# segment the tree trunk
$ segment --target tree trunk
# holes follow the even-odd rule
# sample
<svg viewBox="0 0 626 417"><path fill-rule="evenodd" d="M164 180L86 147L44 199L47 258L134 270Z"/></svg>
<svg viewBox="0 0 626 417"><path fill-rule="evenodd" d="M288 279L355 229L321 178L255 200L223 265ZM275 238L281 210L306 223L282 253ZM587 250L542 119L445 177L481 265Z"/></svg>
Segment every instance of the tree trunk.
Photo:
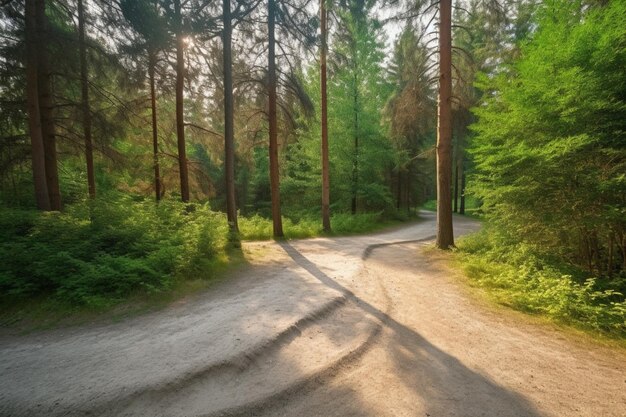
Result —
<svg viewBox="0 0 626 417"><path fill-rule="evenodd" d="M465 174L463 171L463 163L461 163L461 171L462 169L461 178L461 192L460 201L459 214L464 215L465 213L465 177L466 179Z"/></svg>
<svg viewBox="0 0 626 417"><path fill-rule="evenodd" d="M48 34L47 29L47 18L45 12L45 0L37 0L36 16L38 37L37 42L38 52L38 88L42 135L44 148L46 179L50 202L51 210L61 210L61 201L58 174L58 167L56 145L56 138L53 113L53 104L50 83L50 75L48 53L46 46L47 38Z"/></svg>
<svg viewBox="0 0 626 417"><path fill-rule="evenodd" d="M184 112L184 78L185 74L184 51L184 38L182 30L182 17L181 4L180 0L174 0L174 7L176 22L176 118L179 169L181 190L181 201L188 202L190 198L188 172L185 141Z"/></svg>
<svg viewBox="0 0 626 417"><path fill-rule="evenodd" d="M45 155L41 122L38 87L38 66L36 9L37 5L35 0L26 0L25 5L25 27L26 49L27 56L26 65L26 86L29 133L31 140L31 153L35 195L37 208L41 210L51 210L49 194L47 185L45 163Z"/></svg>
<svg viewBox="0 0 626 417"><path fill-rule="evenodd" d="M152 129L153 159L155 197L157 202L159 202L161 198L161 187L160 170L158 152L158 131L157 118L156 95L155 78L156 56L155 51L151 50L149 52L149 65L148 69L150 88L151 107Z"/></svg>
<svg viewBox="0 0 626 417"><path fill-rule="evenodd" d="M614 248L614 233L610 231L609 235L608 244L608 249L607 270L607 276L611 279L613 271Z"/></svg>
<svg viewBox="0 0 626 417"><path fill-rule="evenodd" d="M235 186L235 176L234 125L233 83L232 76L232 32L231 7L230 0L223 0L223 38L224 104L224 123L225 145L225 158L224 162L226 189L227 196L226 201L227 220L231 231L238 232L236 199Z"/></svg>
<svg viewBox="0 0 626 417"><path fill-rule="evenodd" d="M78 0L79 49L80 60L81 93L82 99L83 127L85 146L85 151L87 170L88 189L90 198L95 198L96 193L94 169L93 156L93 147L91 131L91 116L89 102L89 94L88 75L86 55L85 28L85 21L83 0Z"/></svg>
<svg viewBox="0 0 626 417"><path fill-rule="evenodd" d="M352 194L351 213L356 215L357 209L358 184L359 178L358 164L359 154L359 131L358 108L358 77L356 73L357 68L355 66L354 85L354 104L353 108L354 114L354 147L352 181Z"/></svg>
<svg viewBox="0 0 626 417"><path fill-rule="evenodd" d="M438 108L437 155L437 231L436 246L441 249L447 249L454 246L452 218L451 195L450 189L452 165L451 154L451 138L452 134L451 123L452 116L451 109L451 94L452 90L451 79L451 0L440 0L439 48L440 64Z"/></svg>
<svg viewBox="0 0 626 417"><path fill-rule="evenodd" d="M277 81L275 57L275 0L268 0L268 95L269 107L268 111L269 123L269 140L270 182L273 225L273 233L274 237L283 237L283 233L280 202L278 149L277 136L278 132L277 117Z"/></svg>
<svg viewBox="0 0 626 417"><path fill-rule="evenodd" d="M325 0L320 0L321 38L320 64L321 74L320 82L321 92L321 149L322 171L322 217L323 229L326 233L331 231L330 214L330 192L329 169L329 156L328 133L327 110L327 71L326 66L327 44L327 18L325 4Z"/></svg>
<svg viewBox="0 0 626 417"><path fill-rule="evenodd" d="M401 169L398 166L397 175L396 194L397 194L396 207L397 210L399 211L401 207L402 195Z"/></svg>
<svg viewBox="0 0 626 417"><path fill-rule="evenodd" d="M411 164L409 164L405 178L406 178L405 183L405 201L407 214L410 214L411 200L411 183L412 171Z"/></svg>
<svg viewBox="0 0 626 417"><path fill-rule="evenodd" d="M454 185L454 189L453 208L453 212L456 213L458 212L458 208L459 186L459 173L458 160L456 164L455 162Z"/></svg>

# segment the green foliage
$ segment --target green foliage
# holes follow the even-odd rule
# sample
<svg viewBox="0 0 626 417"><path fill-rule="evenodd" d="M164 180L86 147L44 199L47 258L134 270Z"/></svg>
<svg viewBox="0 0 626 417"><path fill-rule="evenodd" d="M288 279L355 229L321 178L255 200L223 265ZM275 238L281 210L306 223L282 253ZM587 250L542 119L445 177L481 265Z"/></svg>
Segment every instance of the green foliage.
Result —
<svg viewBox="0 0 626 417"><path fill-rule="evenodd" d="M626 127L626 73L622 70L626 65L626 1L621 0L591 7L579 1L550 0L541 6L536 30L520 50L520 56L514 63L480 78L478 85L484 92L482 103L473 111L478 117L471 146L476 172L470 179L470 193L480 198L489 227L481 233L460 241L461 260L469 276L480 286L489 287L499 301L521 310L544 315L562 321L620 336L626 336L626 311L623 249L626 230L626 149L624 138Z"/></svg>
<svg viewBox="0 0 626 417"><path fill-rule="evenodd" d="M480 86L486 93L482 103L474 110L480 121L473 126L475 134L471 149L477 172L470 180L470 192L484 201L483 209L491 223L506 231L512 242L535 242L550 250L558 257L599 276L615 276L625 266L626 206L626 141L626 71L626 1L620 0L589 8L579 1L552 0L545 3L539 12L538 29L528 43L521 48L521 57L512 66L502 69L498 75L482 78Z"/></svg>
<svg viewBox="0 0 626 417"><path fill-rule="evenodd" d="M101 200L69 206L64 213L35 213L3 208L0 215L0 291L8 298L25 298L44 293L75 304L104 305L120 300L137 291L157 292L170 288L176 278L195 275L205 277L211 272L211 263L226 249L228 228L224 219L205 205L185 205L166 200L157 206L151 201L135 201L121 197L110 201Z"/></svg>
<svg viewBox="0 0 626 417"><path fill-rule="evenodd" d="M384 57L380 23L370 16L363 8L373 6L349 2L336 8L341 21L336 40L332 44L328 73L328 121L330 177L330 198L332 211L344 212L350 210L353 197L357 198L357 208L359 212L386 210L393 206L389 175L394 166L395 151L387 134L382 111L391 91L391 85L386 79L382 64ZM319 207L321 197L321 122L319 113L313 118L302 121L296 142L289 145L286 155L284 174L281 185L281 193L286 210L311 211L311 207ZM320 77L319 66L308 68L305 79L305 87L317 110L320 106Z"/></svg>
<svg viewBox="0 0 626 417"><path fill-rule="evenodd" d="M590 277L548 255L538 247L525 243L511 244L507 237L502 235L495 230L488 228L479 233L460 239L458 243L458 258L468 276L477 286L489 289L498 302L526 312L543 315L562 322L607 333L619 337L626 337L626 298L624 297L626 286L621 280L621 288L615 285L616 281L609 283L601 279Z"/></svg>

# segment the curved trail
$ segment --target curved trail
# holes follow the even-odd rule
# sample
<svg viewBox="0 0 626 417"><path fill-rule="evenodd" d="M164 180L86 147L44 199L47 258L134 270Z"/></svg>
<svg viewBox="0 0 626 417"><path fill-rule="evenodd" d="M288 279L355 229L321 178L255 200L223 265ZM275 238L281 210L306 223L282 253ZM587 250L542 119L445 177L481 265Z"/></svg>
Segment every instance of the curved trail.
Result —
<svg viewBox="0 0 626 417"><path fill-rule="evenodd" d="M425 255L420 247L433 236L435 216L425 213L426 221L387 233L356 237L245 244L251 265L218 287L163 311L115 324L51 331L22 337L0 336L0 416L88 415L169 416L220 416L237 415L304 416L626 416L626 356L623 351L582 344L547 327L529 324L513 315L486 309L468 297L458 279L434 254ZM457 235L478 228L472 220L456 218Z"/></svg>

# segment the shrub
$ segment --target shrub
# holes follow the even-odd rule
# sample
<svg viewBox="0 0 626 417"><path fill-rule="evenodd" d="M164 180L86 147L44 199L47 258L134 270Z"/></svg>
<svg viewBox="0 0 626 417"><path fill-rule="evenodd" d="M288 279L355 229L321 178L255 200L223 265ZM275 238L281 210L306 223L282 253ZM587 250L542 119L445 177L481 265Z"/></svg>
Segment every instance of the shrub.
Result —
<svg viewBox="0 0 626 417"><path fill-rule="evenodd" d="M4 208L0 209L0 290L8 298L23 298L45 293L74 304L105 304L119 300L138 290L153 292L169 288L176 278L193 274L206 275L211 260L226 249L228 227L222 216L213 212L205 205L188 205L166 200L157 205L150 201L134 201L129 198L120 197L113 200L100 200L68 206L65 212L42 213Z"/></svg>
<svg viewBox="0 0 626 417"><path fill-rule="evenodd" d="M599 279L558 261L553 257L526 243L512 243L493 229L487 228L479 233L460 239L458 243L458 258L461 262L466 273L478 286L488 288L499 302L527 312L545 315L559 321L601 331L622 337L626 336L626 300L623 294L623 288L609 287Z"/></svg>

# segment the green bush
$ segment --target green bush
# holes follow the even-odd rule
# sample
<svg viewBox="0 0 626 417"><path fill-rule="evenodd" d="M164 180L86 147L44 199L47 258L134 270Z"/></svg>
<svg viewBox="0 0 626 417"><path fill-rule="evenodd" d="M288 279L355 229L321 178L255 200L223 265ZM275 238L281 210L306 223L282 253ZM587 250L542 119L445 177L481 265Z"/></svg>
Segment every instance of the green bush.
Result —
<svg viewBox="0 0 626 417"><path fill-rule="evenodd" d="M621 337L626 337L626 301L623 287L616 287L615 283L624 280L600 280L557 260L538 248L525 243L512 243L504 236L492 228L488 228L478 233L458 240L458 258L470 279L480 287L488 288L499 302L519 310L547 316L559 321L601 331Z"/></svg>
<svg viewBox="0 0 626 417"><path fill-rule="evenodd" d="M134 201L128 197L77 204L67 207L65 212L42 213L4 208L0 209L0 291L6 299L24 298L42 294L49 294L74 304L102 305L119 300L138 290L150 292L162 291L170 287L177 277L195 275L206 275L213 259L226 249L228 228L223 216L213 212L205 205L190 205L169 201L156 205L151 201Z"/></svg>

